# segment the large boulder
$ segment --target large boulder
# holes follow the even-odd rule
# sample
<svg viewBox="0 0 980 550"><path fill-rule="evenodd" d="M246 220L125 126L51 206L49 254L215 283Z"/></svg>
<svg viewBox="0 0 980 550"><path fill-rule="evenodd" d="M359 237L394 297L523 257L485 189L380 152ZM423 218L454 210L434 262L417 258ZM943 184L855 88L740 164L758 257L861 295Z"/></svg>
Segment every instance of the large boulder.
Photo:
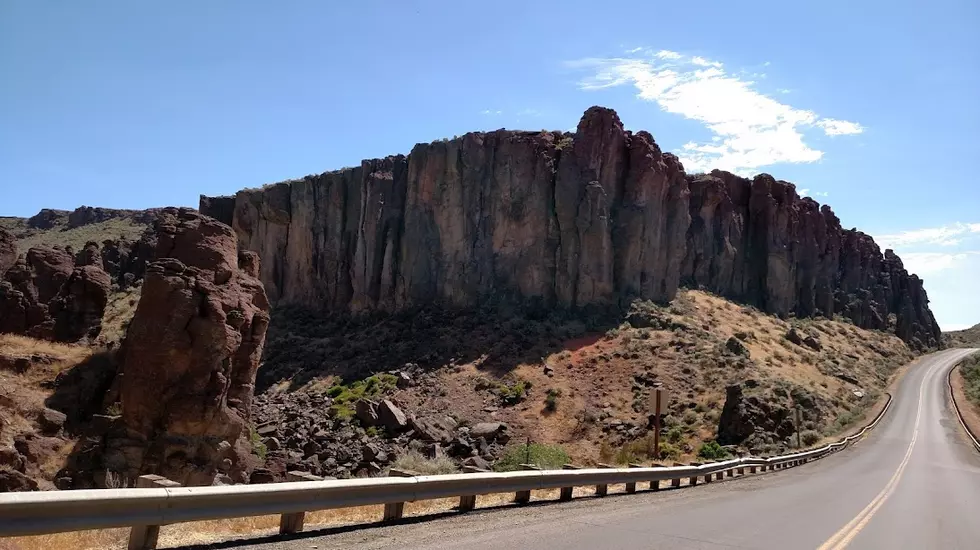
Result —
<svg viewBox="0 0 980 550"><path fill-rule="evenodd" d="M165 209L157 222L157 260L148 265L140 301L122 347L121 417L129 436L107 443L106 464L129 478L151 471L186 485L210 485L223 474L240 483L248 479L250 445L246 428L249 421L256 374L269 320L269 306L262 284L240 268L235 234L228 226L189 209Z"/></svg>
<svg viewBox="0 0 980 550"><path fill-rule="evenodd" d="M75 269L58 294L49 304L49 312L54 321L54 339L63 342L74 342L84 338L94 339L99 333L111 286L110 276L102 269L100 261L99 264L86 265Z"/></svg>

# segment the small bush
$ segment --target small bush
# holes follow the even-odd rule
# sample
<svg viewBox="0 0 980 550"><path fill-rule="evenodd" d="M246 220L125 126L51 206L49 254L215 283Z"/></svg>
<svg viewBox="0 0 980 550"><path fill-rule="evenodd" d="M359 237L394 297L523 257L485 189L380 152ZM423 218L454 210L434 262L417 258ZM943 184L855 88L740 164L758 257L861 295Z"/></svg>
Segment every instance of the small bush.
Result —
<svg viewBox="0 0 980 550"><path fill-rule="evenodd" d="M727 458L731 455L715 441L709 441L709 442L702 444L698 450L698 456L703 459L716 460Z"/></svg>
<svg viewBox="0 0 980 550"><path fill-rule="evenodd" d="M678 444L684 439L684 435L683 430L679 427L675 426L670 428L667 432L666 436L666 440L672 444Z"/></svg>
<svg viewBox="0 0 980 550"><path fill-rule="evenodd" d="M549 389L546 396L545 403L545 407L549 412L553 412L557 410L558 403L558 399L561 395L561 391L556 389Z"/></svg>
<svg viewBox="0 0 980 550"><path fill-rule="evenodd" d="M681 449L676 445L672 443L662 441L660 445L659 454L659 460L676 460L682 455Z"/></svg>
<svg viewBox="0 0 980 550"><path fill-rule="evenodd" d="M267 455L267 448L260 436L252 425L249 428L249 438L252 448L254 454L264 461Z"/></svg>
<svg viewBox="0 0 980 550"><path fill-rule="evenodd" d="M434 458L428 458L414 450L410 450L397 457L394 463L392 463L392 468L410 471L426 475L433 475L457 473L459 470L458 466L449 458L445 456L441 456Z"/></svg>
<svg viewBox="0 0 980 550"><path fill-rule="evenodd" d="M806 430L801 433L801 438L803 445L808 446L814 445L821 439L821 435L817 432L813 430Z"/></svg>
<svg viewBox="0 0 980 550"><path fill-rule="evenodd" d="M504 454L493 466L494 471L510 471L519 470L521 464L529 463L544 469L559 469L570 461L569 455L561 446L532 443L529 445L523 444L509 447Z"/></svg>
<svg viewBox="0 0 980 550"><path fill-rule="evenodd" d="M531 386L530 382L519 380L511 385L503 384L499 385L497 391L503 405L513 405L522 402Z"/></svg>
<svg viewBox="0 0 980 550"><path fill-rule="evenodd" d="M685 424L689 425L693 425L699 421L699 415L693 410L688 409L683 415L682 419Z"/></svg>

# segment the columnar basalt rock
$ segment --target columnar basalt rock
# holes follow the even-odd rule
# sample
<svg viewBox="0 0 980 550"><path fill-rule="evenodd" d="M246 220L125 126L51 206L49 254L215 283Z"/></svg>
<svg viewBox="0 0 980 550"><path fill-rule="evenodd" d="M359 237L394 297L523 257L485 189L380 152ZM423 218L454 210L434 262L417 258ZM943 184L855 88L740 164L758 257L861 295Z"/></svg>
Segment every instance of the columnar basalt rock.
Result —
<svg viewBox="0 0 980 550"><path fill-rule="evenodd" d="M252 276L259 263L254 253L239 252L232 228L189 209L167 209L158 218L156 260L148 265L139 304L122 347L122 379L120 390L125 437L111 437L106 444L105 467L131 478L144 473L156 473L188 485L211 484L217 476L227 476L237 482L246 482L250 466L247 459L250 451L247 426L257 370L267 328L269 305L261 282Z"/></svg>
<svg viewBox="0 0 980 550"><path fill-rule="evenodd" d="M909 275L891 251L882 252L869 236L843 228L830 208L798 195L793 185L762 174L750 180L720 171L688 177L676 157L661 151L649 133L625 131L615 111L595 106L585 113L575 133L497 131L415 146L409 155L363 161L360 166L236 193L234 197L202 197L201 210L231 222L243 249L256 252L263 260L260 274L272 301L320 305L338 311L393 310L434 302L466 307L489 300L529 301L543 306L576 308L619 303L635 297L663 301L672 299L679 285L702 287L782 316L845 315L864 328L891 329L916 348L938 346L941 338L920 279Z"/></svg>

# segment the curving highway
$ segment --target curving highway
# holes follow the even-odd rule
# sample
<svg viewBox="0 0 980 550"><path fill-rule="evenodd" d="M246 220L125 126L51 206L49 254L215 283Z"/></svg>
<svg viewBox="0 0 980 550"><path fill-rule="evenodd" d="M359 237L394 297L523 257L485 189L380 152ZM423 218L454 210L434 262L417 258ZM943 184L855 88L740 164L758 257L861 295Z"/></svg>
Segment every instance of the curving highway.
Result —
<svg viewBox="0 0 980 550"><path fill-rule="evenodd" d="M773 473L675 491L580 499L560 505L545 504L491 511L481 511L425 522L337 531L324 535L310 532L292 540L228 543L225 548L297 549L302 548L472 548L505 549L524 548L607 549L630 548L699 550L734 548L785 550L980 549L980 456L967 441L948 403L946 373L959 359L977 350L949 350L921 357L911 366L895 392L893 406L870 436L849 449L813 463Z"/></svg>

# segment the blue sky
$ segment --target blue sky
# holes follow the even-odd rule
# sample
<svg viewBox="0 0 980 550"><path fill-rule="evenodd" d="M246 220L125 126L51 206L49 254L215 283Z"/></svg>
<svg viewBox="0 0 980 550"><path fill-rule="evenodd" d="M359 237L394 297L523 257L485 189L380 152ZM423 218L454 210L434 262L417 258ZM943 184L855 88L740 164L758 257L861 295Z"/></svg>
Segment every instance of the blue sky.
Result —
<svg viewBox="0 0 980 550"><path fill-rule="evenodd" d="M664 149L679 153L690 171L721 167L748 174L766 171L832 205L846 227L858 227L897 249L911 269L925 278L935 312L944 328L960 328L980 321L980 190L971 164L980 148L980 4L973 0L899 1L753 2L545 1L450 2L417 0L338 2L165 1L42 2L7 0L0 9L0 215L30 216L42 207L73 209L81 204L133 208L178 204L196 206L198 194L229 194L241 188L357 164L361 159L408 151L415 144L483 128L570 129L590 104L615 108L629 129L649 129Z"/></svg>

